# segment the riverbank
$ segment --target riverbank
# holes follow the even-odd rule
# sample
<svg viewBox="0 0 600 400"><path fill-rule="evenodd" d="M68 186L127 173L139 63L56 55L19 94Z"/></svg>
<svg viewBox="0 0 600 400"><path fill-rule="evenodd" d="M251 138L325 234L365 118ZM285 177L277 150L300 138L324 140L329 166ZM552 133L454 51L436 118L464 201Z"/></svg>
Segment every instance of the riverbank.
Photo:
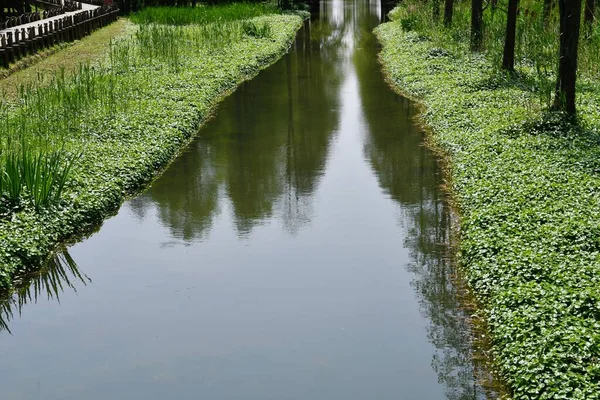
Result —
<svg viewBox="0 0 600 400"><path fill-rule="evenodd" d="M578 124L572 123L560 115L545 113L539 92L528 85L527 70L516 77L509 77L491 66L485 56L476 56L453 49L442 48L416 32L404 31L400 21L392 21L377 28L376 33L383 46L380 58L392 86L402 93L418 99L425 108L422 118L431 129L430 139L444 154L448 164L449 185L461 215L459 261L484 311L490 329L492 346L500 375L504 378L516 399L600 399L600 228L600 111L600 84L583 76L579 81Z"/></svg>
<svg viewBox="0 0 600 400"><path fill-rule="evenodd" d="M87 232L116 210L125 198L143 188L180 152L215 109L218 102L243 81L252 77L286 53L302 23L302 18L294 15L269 15L227 25L171 27L149 25L131 37L110 46L110 64L100 69L84 68L72 78L57 78L45 88L32 88L27 93L26 111L16 103L8 104L7 121L20 112L25 112L40 121L48 121L48 129L57 129L63 146L75 155L81 154L72 169L59 203L39 209L25 199L16 205L0 206L0 287L8 288L19 273L41 265L60 243ZM48 107L38 106L47 98Z"/></svg>

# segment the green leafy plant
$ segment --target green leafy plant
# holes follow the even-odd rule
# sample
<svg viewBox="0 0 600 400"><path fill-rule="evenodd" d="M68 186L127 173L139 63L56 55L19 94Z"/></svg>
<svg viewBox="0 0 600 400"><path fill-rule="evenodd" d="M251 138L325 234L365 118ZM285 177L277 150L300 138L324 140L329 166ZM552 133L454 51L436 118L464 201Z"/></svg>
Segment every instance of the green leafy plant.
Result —
<svg viewBox="0 0 600 400"><path fill-rule="evenodd" d="M540 39L532 59L522 56L518 73L508 75L492 66L493 46L488 39L488 53L473 56L468 50L464 27L466 23L460 2L455 26L448 31L433 26L423 17L430 12L416 7L417 25L408 33L398 19L377 28L376 32L383 46L380 58L390 82L399 91L419 98L427 110L422 119L431 127L430 142L447 161L448 182L460 215L459 262L481 304L489 325L494 354L499 374L507 382L513 399L600 399L600 229L600 111L598 107L600 85L591 66L582 66L577 121L558 113L547 112L541 96L548 96L551 68L544 69L545 39ZM533 43L525 26L522 41ZM402 5L394 14L399 17L409 9ZM440 56L444 48L452 57Z"/></svg>

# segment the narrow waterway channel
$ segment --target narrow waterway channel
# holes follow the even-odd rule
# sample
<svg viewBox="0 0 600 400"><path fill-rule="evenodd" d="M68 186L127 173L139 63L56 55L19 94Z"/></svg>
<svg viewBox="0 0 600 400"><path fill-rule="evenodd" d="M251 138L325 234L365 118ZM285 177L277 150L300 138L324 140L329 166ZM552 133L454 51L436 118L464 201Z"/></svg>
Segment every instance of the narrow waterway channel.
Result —
<svg viewBox="0 0 600 400"><path fill-rule="evenodd" d="M387 88L377 62L377 42L371 31L384 18L379 0L331 0L321 2L320 9L299 33L290 53L250 82L244 84L220 106L216 118L200 131L196 140L145 193L129 201L90 238L69 248L62 260L3 305L0 329L0 398L5 399L149 400L160 399L350 400L355 399L482 399L486 397L475 376L469 331L452 282L453 270L447 259L450 216L441 192L441 172L432 154L422 146L423 136L414 122L414 105Z"/></svg>

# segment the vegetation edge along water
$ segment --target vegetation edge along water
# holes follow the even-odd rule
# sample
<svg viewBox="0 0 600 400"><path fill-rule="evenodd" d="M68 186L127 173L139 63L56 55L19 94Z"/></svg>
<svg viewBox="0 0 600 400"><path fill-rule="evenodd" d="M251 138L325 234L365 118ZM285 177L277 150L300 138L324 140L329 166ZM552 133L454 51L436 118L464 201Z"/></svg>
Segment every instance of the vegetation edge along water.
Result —
<svg viewBox="0 0 600 400"><path fill-rule="evenodd" d="M111 45L110 66L104 71L85 66L73 78L55 77L50 85L22 88L19 101L2 105L2 128L9 132L33 122L41 126L29 127L14 153L6 153L6 143L0 143L0 151L15 159L31 153L29 165L40 166L42 179L54 173L61 179L68 171L68 182L59 182L58 189L35 189L36 179L30 187L24 181L21 192L31 194L8 201L6 187L0 208L0 288L6 290L12 286L14 278L23 273L41 266L61 243L91 230L117 209L126 197L141 190L184 148L215 109L218 103L241 83L276 61L287 52L302 24L303 16L287 14L270 14L238 22L208 26L171 27L153 24L141 25L136 37ZM34 194L45 190L58 201L37 203ZM107 92L97 95L98 87ZM57 167L66 160L64 170Z"/></svg>
<svg viewBox="0 0 600 400"><path fill-rule="evenodd" d="M459 262L479 302L490 329L496 371L506 382L514 399L600 399L600 209L600 113L598 109L600 88L597 82L582 77L579 84L578 117L576 122L559 113L548 112L539 106L539 95L517 75L508 75L492 67L485 54L470 54L448 49L418 32L403 28L400 18L377 27L376 34L382 45L380 57L386 75L394 88L419 100L424 107L423 120L431 130L428 139L443 152L448 167L449 185L460 214Z"/></svg>

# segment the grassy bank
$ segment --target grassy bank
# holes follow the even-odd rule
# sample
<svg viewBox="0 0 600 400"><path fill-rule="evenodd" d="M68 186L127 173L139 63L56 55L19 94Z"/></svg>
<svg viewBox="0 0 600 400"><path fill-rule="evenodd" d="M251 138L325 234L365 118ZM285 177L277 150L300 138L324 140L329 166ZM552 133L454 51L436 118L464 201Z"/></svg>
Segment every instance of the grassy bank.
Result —
<svg viewBox="0 0 600 400"><path fill-rule="evenodd" d="M481 303L492 334L491 340L498 369L517 399L600 399L600 205L600 85L595 78L597 70L584 62L585 70L579 82L579 121L573 124L560 115L545 112L546 89L539 82L539 71L533 62L520 62L517 76L507 76L493 66L493 54L472 55L457 41L445 44L426 32L416 31L404 17L378 27L376 32L383 46L381 60L392 85L398 90L419 99L425 107L424 120L432 129L431 139L448 159L450 185L461 215L460 262L476 295ZM404 12L394 12L396 16L407 17Z"/></svg>
<svg viewBox="0 0 600 400"><path fill-rule="evenodd" d="M126 196L142 188L171 160L192 137L214 109L217 103L242 81L255 75L286 52L302 22L301 17L288 15L266 15L243 21L234 20L189 26L141 25L134 34L111 44L107 64L101 67L83 66L70 77L60 73L45 84L22 87L16 100L0 103L0 119L3 135L0 139L0 169L4 170L4 183L0 182L0 287L8 287L20 272L40 265L58 244L95 226L118 207ZM68 166L68 177L62 186L59 178ZM44 193L48 195L49 201L42 201Z"/></svg>
<svg viewBox="0 0 600 400"><path fill-rule="evenodd" d="M78 41L61 44L21 59L9 69L0 69L0 94L13 100L17 96L19 85L38 85L40 77L49 78L62 69L69 75L78 71L80 63L97 65L104 60L108 54L111 40L130 34L135 25L125 18L120 18L115 22L98 30Z"/></svg>

